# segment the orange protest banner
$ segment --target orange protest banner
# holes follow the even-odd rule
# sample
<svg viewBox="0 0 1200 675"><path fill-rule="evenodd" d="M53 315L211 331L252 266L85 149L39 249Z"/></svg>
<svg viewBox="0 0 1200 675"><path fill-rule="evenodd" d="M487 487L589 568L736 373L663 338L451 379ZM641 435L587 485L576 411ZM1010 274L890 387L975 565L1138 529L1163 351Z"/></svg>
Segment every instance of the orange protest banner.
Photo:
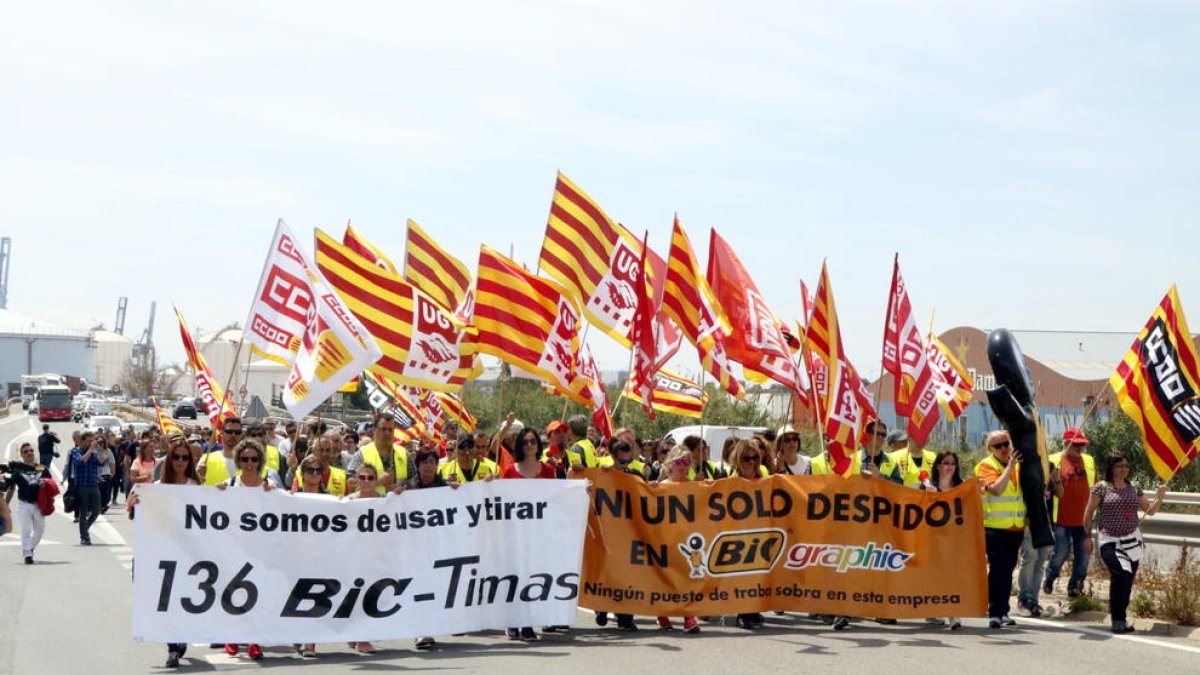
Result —
<svg viewBox="0 0 1200 675"><path fill-rule="evenodd" d="M655 616L710 615L782 610L877 618L970 617L986 614L985 550L981 498L974 477L951 492L936 493L904 487L878 478L823 476L776 476L755 480L735 478L706 482L648 484L637 477L614 470L588 469L582 473L593 482L589 525L585 540L580 605L594 610Z"/></svg>

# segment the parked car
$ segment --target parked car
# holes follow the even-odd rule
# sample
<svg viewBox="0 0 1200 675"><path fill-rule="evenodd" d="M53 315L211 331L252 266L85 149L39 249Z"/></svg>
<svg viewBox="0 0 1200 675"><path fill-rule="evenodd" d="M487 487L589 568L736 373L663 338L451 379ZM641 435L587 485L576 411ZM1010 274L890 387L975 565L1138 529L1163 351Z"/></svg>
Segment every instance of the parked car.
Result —
<svg viewBox="0 0 1200 675"><path fill-rule="evenodd" d="M112 414L113 410L111 404L101 400L93 399L86 402L81 414L86 418L97 415L103 415L107 416Z"/></svg>
<svg viewBox="0 0 1200 675"><path fill-rule="evenodd" d="M186 417L196 421L197 417L197 408L193 400L182 400L175 405L173 412L173 418L181 418Z"/></svg>

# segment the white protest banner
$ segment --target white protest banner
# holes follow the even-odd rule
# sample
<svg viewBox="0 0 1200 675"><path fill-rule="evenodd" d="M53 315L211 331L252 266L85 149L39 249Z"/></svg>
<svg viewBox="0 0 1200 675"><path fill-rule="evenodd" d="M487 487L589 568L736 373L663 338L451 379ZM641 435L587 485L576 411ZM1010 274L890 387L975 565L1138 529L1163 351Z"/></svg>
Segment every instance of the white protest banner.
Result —
<svg viewBox="0 0 1200 675"><path fill-rule="evenodd" d="M141 485L134 527L135 567L132 632L135 640L159 642L311 643L394 639L441 635L507 627L570 624L575 620L588 498L585 480L501 480L469 483L461 487L412 490L382 498L344 501L321 495L293 495L260 489Z"/></svg>

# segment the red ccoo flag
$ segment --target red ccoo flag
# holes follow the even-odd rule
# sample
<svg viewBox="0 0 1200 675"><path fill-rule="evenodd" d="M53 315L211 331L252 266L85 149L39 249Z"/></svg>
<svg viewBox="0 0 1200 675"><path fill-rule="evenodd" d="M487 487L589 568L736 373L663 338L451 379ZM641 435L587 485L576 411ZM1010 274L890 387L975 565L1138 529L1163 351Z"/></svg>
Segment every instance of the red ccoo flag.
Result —
<svg viewBox="0 0 1200 675"><path fill-rule="evenodd" d="M884 371L893 375L895 412L898 416L908 418L908 434L918 444L923 446L939 417L933 374L927 355L927 350L915 321L906 286L901 275L896 254L884 330L882 363Z"/></svg>
<svg viewBox="0 0 1200 675"><path fill-rule="evenodd" d="M651 420L655 419L654 402L654 376L658 369L655 366L657 359L657 341L655 331L655 318L657 311L653 298L653 290L649 283L646 265L649 249L647 240L648 232L643 239L642 255L635 273L634 291L638 294L638 303L630 335L632 343L633 359L629 387L638 393L643 409Z"/></svg>

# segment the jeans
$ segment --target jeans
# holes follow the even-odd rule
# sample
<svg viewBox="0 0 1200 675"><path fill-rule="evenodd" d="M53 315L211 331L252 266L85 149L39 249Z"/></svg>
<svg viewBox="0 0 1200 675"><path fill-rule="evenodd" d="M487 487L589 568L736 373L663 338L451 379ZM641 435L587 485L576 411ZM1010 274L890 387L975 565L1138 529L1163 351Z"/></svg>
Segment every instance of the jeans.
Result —
<svg viewBox="0 0 1200 675"><path fill-rule="evenodd" d="M89 529L100 514L100 508L101 500L99 487L95 485L89 486L79 486L75 487L76 499L76 506L79 516L79 531L81 542L86 541L90 543Z"/></svg>
<svg viewBox="0 0 1200 675"><path fill-rule="evenodd" d="M1084 549L1084 543L1087 538L1087 533L1082 526L1069 526L1055 525L1055 544L1051 558L1046 568L1045 579L1051 583L1059 577L1069 552L1071 553L1073 561L1072 572L1068 582L1068 590L1081 590L1090 562L1090 557Z"/></svg>
<svg viewBox="0 0 1200 675"><path fill-rule="evenodd" d="M997 529L985 528L986 553L988 561L988 617L997 618L1008 615L1010 606L1009 601L1013 576L1022 542L1023 532Z"/></svg>
<svg viewBox="0 0 1200 675"><path fill-rule="evenodd" d="M1139 562L1132 562L1130 572L1123 569L1117 556L1115 544L1109 543L1102 546L1100 550L1100 556L1110 573L1110 610L1112 622L1125 622L1127 618L1126 614L1130 599L1134 579L1139 567Z"/></svg>
<svg viewBox="0 0 1200 675"><path fill-rule="evenodd" d="M45 518L37 504L19 500L16 520L20 524L23 556L31 557L43 536L45 524Z"/></svg>
<svg viewBox="0 0 1200 675"><path fill-rule="evenodd" d="M1038 599L1047 562L1054 549L1053 545L1034 549L1028 529L1026 528L1020 548L1020 569L1018 575L1018 600L1021 605L1030 607L1038 604Z"/></svg>

